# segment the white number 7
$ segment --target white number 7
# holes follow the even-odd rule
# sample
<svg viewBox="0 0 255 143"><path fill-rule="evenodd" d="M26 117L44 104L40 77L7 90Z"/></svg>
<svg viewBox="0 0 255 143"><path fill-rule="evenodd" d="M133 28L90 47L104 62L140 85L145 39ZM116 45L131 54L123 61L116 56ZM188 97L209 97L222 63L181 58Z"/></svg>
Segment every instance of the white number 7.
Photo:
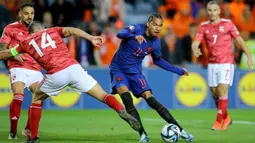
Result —
<svg viewBox="0 0 255 143"><path fill-rule="evenodd" d="M219 35L213 35L213 39L214 37L213 42L215 44L217 40L217 36Z"/></svg>
<svg viewBox="0 0 255 143"><path fill-rule="evenodd" d="M56 48L55 41L51 39L50 34L49 36L46 32L42 34L41 41L41 48L44 49L50 46L53 48ZM39 55L41 57L44 55L42 51L38 45L33 38L29 43L29 45L32 45L34 47L36 51Z"/></svg>

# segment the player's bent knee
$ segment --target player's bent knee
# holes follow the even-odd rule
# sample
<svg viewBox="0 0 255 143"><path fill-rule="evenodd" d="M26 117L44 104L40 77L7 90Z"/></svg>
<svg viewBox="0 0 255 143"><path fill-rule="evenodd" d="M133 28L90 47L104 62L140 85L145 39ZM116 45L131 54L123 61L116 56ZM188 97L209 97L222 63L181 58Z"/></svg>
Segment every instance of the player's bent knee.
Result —
<svg viewBox="0 0 255 143"><path fill-rule="evenodd" d="M142 93L142 96L145 100L151 97L152 97L152 95L151 91L146 91Z"/></svg>
<svg viewBox="0 0 255 143"><path fill-rule="evenodd" d="M117 89L117 91L120 95L124 93L129 92L129 90L127 86L123 85L124 86L116 87Z"/></svg>
<svg viewBox="0 0 255 143"><path fill-rule="evenodd" d="M217 95L220 96L227 96L228 92L228 85L222 84L223 85L219 85L217 88Z"/></svg>
<svg viewBox="0 0 255 143"><path fill-rule="evenodd" d="M24 90L25 84L22 82L14 82L16 83L12 83L11 86L13 93L19 93L24 94Z"/></svg>
<svg viewBox="0 0 255 143"><path fill-rule="evenodd" d="M97 84L88 91L86 93L93 97L102 102L104 102L104 98L106 94L107 95L106 91L103 89L99 83L95 83Z"/></svg>
<svg viewBox="0 0 255 143"><path fill-rule="evenodd" d="M40 103L45 100L48 96L47 94L39 90L37 90L33 93L32 98L32 103Z"/></svg>
<svg viewBox="0 0 255 143"><path fill-rule="evenodd" d="M29 89L31 93L35 93L36 90L39 86L39 82L35 82L37 83L33 83L33 84L29 86Z"/></svg>
<svg viewBox="0 0 255 143"><path fill-rule="evenodd" d="M211 93L212 91L212 96L214 97L218 97L217 92L217 88L215 87L210 87Z"/></svg>

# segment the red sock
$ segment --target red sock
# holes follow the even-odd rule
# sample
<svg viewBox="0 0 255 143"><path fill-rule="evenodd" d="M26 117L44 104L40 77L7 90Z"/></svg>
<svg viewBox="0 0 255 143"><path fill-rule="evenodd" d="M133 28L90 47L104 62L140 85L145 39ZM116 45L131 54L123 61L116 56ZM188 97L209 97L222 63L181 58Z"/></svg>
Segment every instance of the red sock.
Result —
<svg viewBox="0 0 255 143"><path fill-rule="evenodd" d="M218 109L219 101L219 99L218 98L214 98L215 104L217 109ZM228 114L227 110L225 114L223 117L223 119L226 119L228 115Z"/></svg>
<svg viewBox="0 0 255 143"><path fill-rule="evenodd" d="M30 131L30 123L29 119L31 118L29 118L30 112L30 107L28 111L28 116L27 123L25 129L29 129Z"/></svg>
<svg viewBox="0 0 255 143"><path fill-rule="evenodd" d="M228 99L226 98L224 99L219 99L218 108L216 109L218 109L216 121L218 121L220 124L221 122L223 119L223 118L227 111L228 103Z"/></svg>
<svg viewBox="0 0 255 143"><path fill-rule="evenodd" d="M106 96L105 94L104 101L106 104L117 112L122 111L120 110L124 110L124 107L120 104L122 103L119 103L115 97L111 95L107 94Z"/></svg>
<svg viewBox="0 0 255 143"><path fill-rule="evenodd" d="M39 123L41 118L42 106L42 104L38 104L32 103L30 107L30 115L29 119L30 123L29 122L31 129L30 127L31 131L31 135L30 138L31 140L38 136Z"/></svg>
<svg viewBox="0 0 255 143"><path fill-rule="evenodd" d="M218 109L219 101L220 100L215 100L216 109L217 107Z"/></svg>
<svg viewBox="0 0 255 143"><path fill-rule="evenodd" d="M228 115L227 109L224 115L223 118L224 119L226 119Z"/></svg>
<svg viewBox="0 0 255 143"><path fill-rule="evenodd" d="M15 133L17 132L17 128L18 122L20 116L22 101L23 103L24 94L19 93L15 93L13 97L13 99L10 105L9 114L10 112L10 123L11 127L10 132L15 132Z"/></svg>
<svg viewBox="0 0 255 143"><path fill-rule="evenodd" d="M29 119L31 119L29 117L30 113L30 109L29 107L28 114L28 118L27 123L25 129L29 129L30 131L30 123ZM43 101L41 104L41 107L43 107Z"/></svg>

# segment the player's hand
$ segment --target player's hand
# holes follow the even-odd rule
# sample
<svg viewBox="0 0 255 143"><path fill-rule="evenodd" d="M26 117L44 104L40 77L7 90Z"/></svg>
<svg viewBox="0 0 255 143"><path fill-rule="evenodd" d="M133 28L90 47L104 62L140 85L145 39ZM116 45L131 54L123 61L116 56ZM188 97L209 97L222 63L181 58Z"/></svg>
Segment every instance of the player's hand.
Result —
<svg viewBox="0 0 255 143"><path fill-rule="evenodd" d="M253 63L252 58L248 58L247 65L248 63L249 71L251 71L253 70Z"/></svg>
<svg viewBox="0 0 255 143"><path fill-rule="evenodd" d="M143 36L139 35L134 38L139 42L140 45L143 41L146 42L146 40Z"/></svg>
<svg viewBox="0 0 255 143"><path fill-rule="evenodd" d="M188 76L189 74L190 73L186 70L188 69L182 68L184 70L184 74L182 75Z"/></svg>
<svg viewBox="0 0 255 143"><path fill-rule="evenodd" d="M100 36L93 36L91 40L92 44L97 47L103 46L102 45L104 42L104 38Z"/></svg>
<svg viewBox="0 0 255 143"><path fill-rule="evenodd" d="M20 62L24 62L25 60L24 56L21 54L20 54L16 56L15 55L14 59Z"/></svg>
<svg viewBox="0 0 255 143"><path fill-rule="evenodd" d="M201 49L197 48L192 48L194 56L196 57L200 57L198 56L202 55Z"/></svg>

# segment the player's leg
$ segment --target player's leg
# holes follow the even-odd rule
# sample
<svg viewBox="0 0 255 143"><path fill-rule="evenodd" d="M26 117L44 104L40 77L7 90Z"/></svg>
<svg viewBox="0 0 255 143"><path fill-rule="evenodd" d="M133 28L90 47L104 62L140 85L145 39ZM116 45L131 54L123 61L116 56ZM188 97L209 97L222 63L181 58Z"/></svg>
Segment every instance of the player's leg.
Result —
<svg viewBox="0 0 255 143"><path fill-rule="evenodd" d="M126 112L124 108L115 97L111 95L106 93L98 83L96 83L93 87L86 92L88 94L102 102L108 105L108 106L116 111L122 119L126 121L133 129L137 131L141 128L140 125L139 121L138 121L132 116Z"/></svg>
<svg viewBox="0 0 255 143"><path fill-rule="evenodd" d="M8 140L9 139L17 139L17 131L19 116L20 118L21 107L24 97L25 78L25 73L21 70L17 68L12 68L14 69L10 69L10 76L11 88L13 92L13 99L10 105L9 111L10 123L10 132Z"/></svg>
<svg viewBox="0 0 255 143"><path fill-rule="evenodd" d="M68 75L68 71L67 70L63 70L56 73L49 75L46 74L44 79L39 83L39 87L36 82L30 86L30 89L33 93L32 103L30 107L30 115L29 113L30 118L29 123L30 125L31 135L26 142L27 143L35 143L39 142L39 134L38 136L39 125L41 117L42 112L43 102L47 97L57 95L67 86L70 81L68 79L69 77L65 75Z"/></svg>
<svg viewBox="0 0 255 143"><path fill-rule="evenodd" d="M151 89L148 84L146 79L145 78L142 74L137 74L133 76L131 76L129 77L131 81L130 82L130 89L137 98L138 96L136 95L139 95L143 97L146 101L148 105L158 113L166 122L171 123L172 123L178 126L182 132L182 134L183 135L180 135L188 141L192 141L194 140L193 136L185 132L182 128L170 113L162 104L158 102L156 98L153 96L152 95Z"/></svg>
<svg viewBox="0 0 255 143"><path fill-rule="evenodd" d="M217 87L217 92L219 96L218 99L219 97L218 104L218 110L217 115L216 122L222 124L221 129L226 130L228 126L232 123L232 121L229 115L228 114L227 110L228 106L228 90L229 86L228 84L224 84L220 83Z"/></svg>
<svg viewBox="0 0 255 143"><path fill-rule="evenodd" d="M113 94L114 94L118 93L120 96L127 112L133 116L139 121L141 125L141 129L138 131L141 138L140 142L147 142L149 141L149 137L148 137L146 132L142 124L140 116L135 106L134 106L132 97L128 87L128 80L125 76L124 74L117 72L111 72L111 81Z"/></svg>
<svg viewBox="0 0 255 143"><path fill-rule="evenodd" d="M220 83L224 83L229 85L228 87L229 89L229 86L232 86L233 81L234 77L234 65L232 64L223 64L223 65L225 68L224 72L225 72L222 76L226 77L225 78L225 82L220 81ZM223 117L222 129L225 130L229 127L228 126L232 124L232 120L229 114L228 113L227 108L225 114ZM228 92L225 94L227 94L227 97L228 97ZM228 105L225 107L228 108ZM228 98L227 98L227 102L228 102ZM228 91L228 89L226 90Z"/></svg>
<svg viewBox="0 0 255 143"><path fill-rule="evenodd" d="M8 140L9 139L17 139L17 133L18 121L20 116L22 101L23 103L24 93L24 88L25 84L22 82L16 82L11 85L11 86L13 93L13 99L10 105L9 111L10 123L10 132Z"/></svg>
<svg viewBox="0 0 255 143"><path fill-rule="evenodd" d="M221 128L214 128L214 125L212 129L217 130L223 129L225 130L232 122L230 116L229 116L227 111L228 105L228 87L232 85L234 69L232 64L218 64L219 71L218 74L218 84L216 88L216 93L218 97L217 106L218 104L217 108L218 112L217 111L217 116L215 124L220 125Z"/></svg>
<svg viewBox="0 0 255 143"><path fill-rule="evenodd" d="M181 137L189 142L190 142L194 141L194 137L190 134L185 131L184 130L175 119L168 110L168 109L164 107L165 106L161 104L161 103L157 101L157 99L153 96L152 95L151 91L146 91L142 93L142 97L146 100L147 104L159 114L167 123L171 123L177 125L180 129L181 133Z"/></svg>
<svg viewBox="0 0 255 143"><path fill-rule="evenodd" d="M32 95L33 95L37 88L38 88L40 80L41 82L43 78L43 77L42 73L39 71L30 70L26 70L26 87L28 87L28 88ZM30 112L30 107L28 110L28 118L27 123L25 127L22 131L22 135L26 137L30 136L31 135L30 126L29 116Z"/></svg>
<svg viewBox="0 0 255 143"><path fill-rule="evenodd" d="M38 136L39 125L42 113L43 102L48 96L48 95L40 90L40 88L37 88L35 92L33 93L32 98L32 104L30 106L29 122L30 126L31 133L26 142L24 143L39 143L39 134ZM36 84L35 85L36 87Z"/></svg>
<svg viewBox="0 0 255 143"><path fill-rule="evenodd" d="M219 79L218 81L219 77L218 75L219 69L218 64L208 64L208 84L211 90L212 94L212 96L214 100L217 110L218 110L219 96L217 91L217 87L219 83L218 84ZM221 123L215 121L211 129L216 130L220 130L221 128Z"/></svg>
<svg viewBox="0 0 255 143"><path fill-rule="evenodd" d="M212 94L212 96L214 100L216 107L217 111L218 111L218 107L219 103L218 105L219 101L219 97L217 91L217 87L210 87ZM221 128L221 123L217 122L216 121L213 125L212 129L215 130L220 130Z"/></svg>
<svg viewBox="0 0 255 143"><path fill-rule="evenodd" d="M212 95L213 99L215 102L216 109L218 106L218 102L219 98L217 94L217 88L215 87L210 87L210 88Z"/></svg>
<svg viewBox="0 0 255 143"><path fill-rule="evenodd" d="M68 69L71 82L70 82L69 86L77 90L77 91L84 92L90 95L100 101L106 104L111 108L115 110L120 116L123 119L127 122L128 122L131 127L136 131L140 129L140 125L138 121L132 116L126 112L123 106L118 101L115 97L111 95L106 93L103 89L92 76L88 75L87 71L83 71L85 70L79 65L73 65Z"/></svg>

